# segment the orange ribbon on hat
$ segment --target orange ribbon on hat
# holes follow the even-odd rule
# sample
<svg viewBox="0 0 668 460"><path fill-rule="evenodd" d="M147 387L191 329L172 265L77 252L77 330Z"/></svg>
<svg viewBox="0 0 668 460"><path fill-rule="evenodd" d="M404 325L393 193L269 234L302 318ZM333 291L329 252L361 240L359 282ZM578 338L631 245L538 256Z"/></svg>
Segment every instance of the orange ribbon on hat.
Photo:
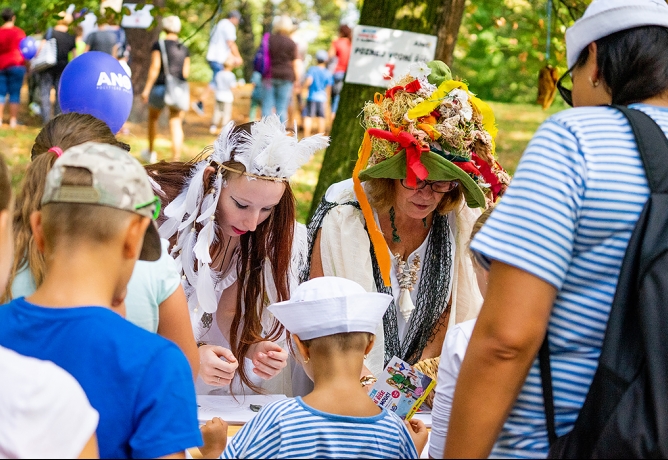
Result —
<svg viewBox="0 0 668 460"><path fill-rule="evenodd" d="M389 252L382 233L376 223L372 209L367 199L359 177L361 170L366 166L371 153L371 140L368 132L365 132L363 140L358 153L358 159L353 171L353 187L366 223L367 229L376 257L383 281L385 286L391 286L390 276L391 264Z"/></svg>

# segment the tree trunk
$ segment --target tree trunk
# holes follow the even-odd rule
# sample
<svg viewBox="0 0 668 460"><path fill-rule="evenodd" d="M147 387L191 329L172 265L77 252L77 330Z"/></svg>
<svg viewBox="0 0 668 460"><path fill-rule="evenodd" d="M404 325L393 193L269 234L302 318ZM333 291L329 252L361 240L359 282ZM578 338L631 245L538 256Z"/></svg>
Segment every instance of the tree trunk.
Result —
<svg viewBox="0 0 668 460"><path fill-rule="evenodd" d="M457 32L463 16L465 0L364 0L360 16L360 25L366 25L396 29L439 36L436 57L451 62ZM334 183L351 177L364 132L359 122L358 117L366 101L372 100L375 92L384 93L384 89L364 85L344 84L340 97L339 107L332 128L330 145L325 154L310 210L310 218L328 187ZM447 40L451 36L452 43L443 45L439 42ZM450 28L450 34L441 31L446 27Z"/></svg>
<svg viewBox="0 0 668 460"><path fill-rule="evenodd" d="M444 0L442 3L440 16L442 17L442 24L438 27L437 34L438 39L435 54L435 58L444 62L449 66L452 66L454 49L457 41L458 32L462 21L466 0Z"/></svg>
<svg viewBox="0 0 668 460"><path fill-rule="evenodd" d="M242 1L239 5L239 11L242 17L242 20L238 28L238 38L236 42L243 60L243 71L245 80L250 81L253 70L253 59L256 51L255 38L253 32L253 17L255 12L252 10L252 6L249 1Z"/></svg>

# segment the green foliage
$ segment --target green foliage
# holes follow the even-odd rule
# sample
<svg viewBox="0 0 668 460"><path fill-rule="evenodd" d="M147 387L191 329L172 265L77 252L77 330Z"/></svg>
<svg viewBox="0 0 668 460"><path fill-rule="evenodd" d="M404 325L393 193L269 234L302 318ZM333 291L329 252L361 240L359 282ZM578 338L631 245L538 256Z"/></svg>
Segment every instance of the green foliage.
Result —
<svg viewBox="0 0 668 460"><path fill-rule="evenodd" d="M589 0L554 0L551 29L550 59L546 61L547 22L547 0L477 0L468 4L459 33L453 66L454 73L470 83L473 91L482 99L511 102L534 102L537 94L537 81L539 69L549 63L562 72L566 70L566 61L564 36L566 28L581 15Z"/></svg>

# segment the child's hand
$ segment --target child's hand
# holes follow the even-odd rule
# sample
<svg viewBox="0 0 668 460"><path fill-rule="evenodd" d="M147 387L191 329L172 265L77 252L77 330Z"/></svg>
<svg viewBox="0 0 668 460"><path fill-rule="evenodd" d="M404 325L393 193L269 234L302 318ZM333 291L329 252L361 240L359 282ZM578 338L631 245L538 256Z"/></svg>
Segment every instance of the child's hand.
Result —
<svg viewBox="0 0 668 460"><path fill-rule="evenodd" d="M424 449L427 443L428 439L428 432L426 426L421 420L413 419L405 422L406 426L411 437L416 447L419 456Z"/></svg>
<svg viewBox="0 0 668 460"><path fill-rule="evenodd" d="M211 420L207 421L206 424L200 427L201 433L203 438L204 444L199 450L202 455L202 458L206 458L210 459L219 458L226 446L227 442L227 438L228 424L220 418L216 417Z"/></svg>

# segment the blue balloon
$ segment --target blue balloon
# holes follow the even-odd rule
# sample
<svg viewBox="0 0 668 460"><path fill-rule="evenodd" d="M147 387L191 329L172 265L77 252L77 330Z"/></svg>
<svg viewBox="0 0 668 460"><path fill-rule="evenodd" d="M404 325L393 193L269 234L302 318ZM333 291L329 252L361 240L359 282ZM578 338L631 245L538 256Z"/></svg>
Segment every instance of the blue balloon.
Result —
<svg viewBox="0 0 668 460"><path fill-rule="evenodd" d="M37 51L37 44L33 37L27 36L21 40L19 44L19 49L21 54L25 59L30 60L36 55Z"/></svg>
<svg viewBox="0 0 668 460"><path fill-rule="evenodd" d="M74 58L65 68L60 79L59 92L59 103L63 113L73 112L89 114L105 121L114 134L119 131L127 119L131 111L133 100L132 82L116 58L106 53L95 51L91 51Z"/></svg>

